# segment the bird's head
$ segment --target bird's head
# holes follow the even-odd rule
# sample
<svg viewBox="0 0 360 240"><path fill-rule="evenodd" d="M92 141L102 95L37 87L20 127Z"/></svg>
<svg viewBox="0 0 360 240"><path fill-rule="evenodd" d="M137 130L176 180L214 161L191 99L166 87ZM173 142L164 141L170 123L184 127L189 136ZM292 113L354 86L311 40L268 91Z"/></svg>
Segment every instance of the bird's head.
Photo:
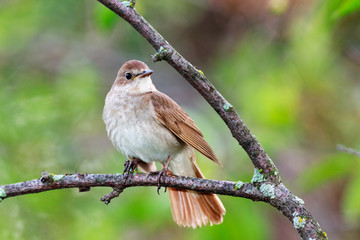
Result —
<svg viewBox="0 0 360 240"><path fill-rule="evenodd" d="M148 91L155 90L155 88L153 84L150 76L153 72L145 63L137 60L131 60L123 64L118 73L115 81L115 85L120 86L126 86L126 89L131 91L144 92Z"/></svg>

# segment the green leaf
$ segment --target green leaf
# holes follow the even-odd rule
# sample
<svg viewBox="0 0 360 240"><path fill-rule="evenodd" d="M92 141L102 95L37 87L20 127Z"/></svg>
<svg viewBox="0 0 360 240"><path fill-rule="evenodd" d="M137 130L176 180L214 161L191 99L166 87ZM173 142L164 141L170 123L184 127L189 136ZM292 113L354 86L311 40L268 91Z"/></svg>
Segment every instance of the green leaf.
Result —
<svg viewBox="0 0 360 240"><path fill-rule="evenodd" d="M112 30L116 23L119 18L116 14L107 8L102 5L96 5L96 6L94 9L94 18L96 23L95 23L100 29L105 30Z"/></svg>
<svg viewBox="0 0 360 240"><path fill-rule="evenodd" d="M354 177L348 184L344 194L344 199L342 203L343 213L344 211L345 216L349 221L350 222L358 222L359 219L360 221L360 200L359 202L360 197L360 193L359 189L360 183L360 175L354 175Z"/></svg>
<svg viewBox="0 0 360 240"><path fill-rule="evenodd" d="M349 155L342 153L337 153L332 155L317 163L309 167L309 169L299 176L297 180L302 187L305 191L309 191L313 189L326 182L343 177L348 176L353 168L354 156Z"/></svg>
<svg viewBox="0 0 360 240"><path fill-rule="evenodd" d="M338 8L334 11L332 16L334 19L338 19L342 17L346 16L360 10L360 0L344 0L346 1L342 1L342 2Z"/></svg>

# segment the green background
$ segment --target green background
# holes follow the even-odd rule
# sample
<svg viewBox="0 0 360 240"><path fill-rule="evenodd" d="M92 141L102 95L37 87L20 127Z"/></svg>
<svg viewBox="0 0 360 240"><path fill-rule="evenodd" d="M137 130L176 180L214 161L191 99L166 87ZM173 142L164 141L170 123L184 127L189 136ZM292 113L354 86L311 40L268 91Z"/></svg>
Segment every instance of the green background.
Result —
<svg viewBox="0 0 360 240"><path fill-rule="evenodd" d="M290 190L304 200L307 207L331 239L355 239L360 236L360 176L358 172L360 158L337 150L336 145L340 144L360 150L360 26L359 1L348 0L306 1L271 0L267 1L213 1L152 1L138 0L136 8L179 52L205 74L236 109L251 131L257 137L279 169L283 181ZM178 102L196 122L222 163L222 169L197 153L198 163L207 178L235 181L250 181L254 170L250 160L233 138L223 122L198 93L165 62L152 63L150 57L155 51L142 37L123 20L96 1L46 0L8 1L2 0L0 11L0 185L38 178L43 170L57 174L80 172L97 173L113 173L122 172L124 157L112 147L107 137L101 117L104 100L120 66L127 60L138 59L146 62L154 70L153 79L156 86ZM232 197L220 196L227 210L223 224L194 230L179 227L173 222L167 194L157 195L155 188L138 188L128 189L107 206L100 202L100 197L110 192L109 188L98 188L81 194L75 189L53 191L7 199L0 203L0 239L252 239L299 239L291 222L267 204Z"/></svg>

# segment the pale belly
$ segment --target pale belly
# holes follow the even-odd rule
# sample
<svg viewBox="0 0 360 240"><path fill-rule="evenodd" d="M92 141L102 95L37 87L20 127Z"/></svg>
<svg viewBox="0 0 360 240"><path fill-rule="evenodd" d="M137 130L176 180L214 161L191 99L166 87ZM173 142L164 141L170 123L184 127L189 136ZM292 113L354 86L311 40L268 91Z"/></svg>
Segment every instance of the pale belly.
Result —
<svg viewBox="0 0 360 240"><path fill-rule="evenodd" d="M108 135L114 146L128 158L138 158L145 162L157 161L160 162L166 162L168 156L175 157L186 145L176 137L167 129L155 120L155 115L151 115L148 108L140 108L135 105L131 106L128 104L117 104L116 109L105 104L103 117L106 125Z"/></svg>

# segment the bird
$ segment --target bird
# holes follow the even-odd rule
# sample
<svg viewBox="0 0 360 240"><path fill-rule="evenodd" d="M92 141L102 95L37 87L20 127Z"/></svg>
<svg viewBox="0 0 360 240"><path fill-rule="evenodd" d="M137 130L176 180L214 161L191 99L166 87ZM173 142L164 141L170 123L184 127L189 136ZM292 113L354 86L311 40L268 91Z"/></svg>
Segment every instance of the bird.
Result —
<svg viewBox="0 0 360 240"><path fill-rule="evenodd" d="M153 72L144 62L137 60L130 60L122 65L112 86L106 97L103 112L103 119L105 123L108 137L117 150L121 152L128 160L129 164L124 166L126 171L136 168L148 173L157 171L155 162L163 163L163 168L160 172L159 177L163 174L205 178L196 162L194 149L198 151L209 159L221 165L208 143L204 140L203 135L188 114L173 100L165 94L157 90L151 78ZM169 196L173 219L180 226L193 228L222 223L226 211L219 197L214 194L172 188L168 188Z"/></svg>

